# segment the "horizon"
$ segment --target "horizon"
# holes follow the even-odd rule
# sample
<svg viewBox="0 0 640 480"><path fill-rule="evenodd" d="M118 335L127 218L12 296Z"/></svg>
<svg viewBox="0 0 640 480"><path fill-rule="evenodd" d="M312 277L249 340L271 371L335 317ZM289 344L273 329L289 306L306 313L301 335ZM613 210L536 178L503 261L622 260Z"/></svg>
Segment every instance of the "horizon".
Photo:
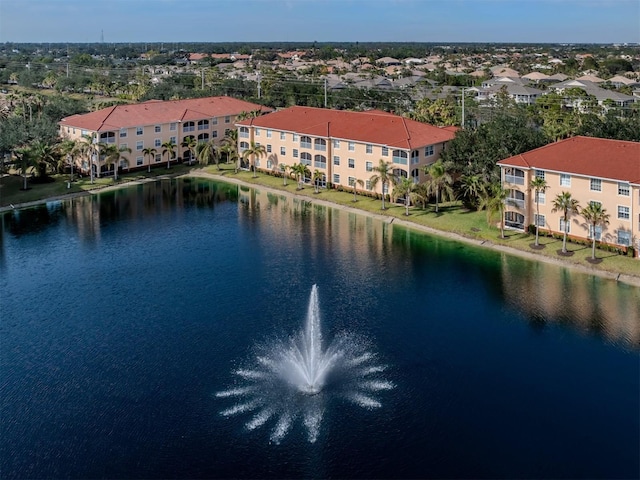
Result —
<svg viewBox="0 0 640 480"><path fill-rule="evenodd" d="M447 3L429 0L240 0L234 2L194 0L139 0L132 2L125 0L111 0L97 5L81 0L3 0L0 4L0 43L75 43L80 44L175 43L332 43L525 44L640 44L640 3L636 0L451 0Z"/></svg>

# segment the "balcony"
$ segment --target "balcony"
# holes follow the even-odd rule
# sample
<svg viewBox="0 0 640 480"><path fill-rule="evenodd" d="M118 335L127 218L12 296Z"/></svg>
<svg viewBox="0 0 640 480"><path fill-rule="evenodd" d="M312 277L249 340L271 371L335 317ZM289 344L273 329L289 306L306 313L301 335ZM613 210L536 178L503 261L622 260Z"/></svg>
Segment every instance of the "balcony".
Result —
<svg viewBox="0 0 640 480"><path fill-rule="evenodd" d="M512 184L519 185L524 185L524 176L519 176L506 174L504 177L505 182Z"/></svg>

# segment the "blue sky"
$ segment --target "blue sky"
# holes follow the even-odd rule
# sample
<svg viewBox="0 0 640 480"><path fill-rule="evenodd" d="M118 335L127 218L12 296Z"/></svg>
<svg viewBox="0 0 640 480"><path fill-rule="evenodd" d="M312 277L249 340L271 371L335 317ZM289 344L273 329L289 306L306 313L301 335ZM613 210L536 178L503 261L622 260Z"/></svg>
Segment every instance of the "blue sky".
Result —
<svg viewBox="0 0 640 480"><path fill-rule="evenodd" d="M215 42L288 41L320 42L345 41L490 42L629 43L640 42L640 0L0 0L0 42L98 42L104 30L104 42L166 42L189 41Z"/></svg>

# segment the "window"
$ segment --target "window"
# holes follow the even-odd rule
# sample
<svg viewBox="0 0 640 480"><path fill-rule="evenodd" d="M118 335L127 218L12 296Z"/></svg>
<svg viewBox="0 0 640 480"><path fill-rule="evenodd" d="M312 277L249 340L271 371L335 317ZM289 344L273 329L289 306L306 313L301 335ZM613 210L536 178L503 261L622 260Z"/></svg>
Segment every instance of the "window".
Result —
<svg viewBox="0 0 640 480"><path fill-rule="evenodd" d="M516 168L507 167L507 168L503 170L504 174L504 182L520 185L524 185L524 171L520 169ZM544 172L541 172L543 176L537 178L544 178Z"/></svg>
<svg viewBox="0 0 640 480"><path fill-rule="evenodd" d="M170 143L174 144L175 146L177 143L177 137L173 136L171 137L170 138Z"/></svg>
<svg viewBox="0 0 640 480"><path fill-rule="evenodd" d="M260 158L255 158L254 163L255 161L255 167L257 168L261 166L260 163Z"/></svg>
<svg viewBox="0 0 640 480"><path fill-rule="evenodd" d="M176 131L177 129L177 123L170 123L170 131Z"/></svg>
<svg viewBox="0 0 640 480"><path fill-rule="evenodd" d="M382 156L386 156L385 157L389 155L389 151L388 147L382 147Z"/></svg>
<svg viewBox="0 0 640 480"><path fill-rule="evenodd" d="M419 183L420 171L420 169L413 169L411 172L411 178L412 178L414 183Z"/></svg>
<svg viewBox="0 0 640 480"><path fill-rule="evenodd" d="M249 146L248 142L246 142L242 141L241 143L240 141L239 153L241 153L248 149L249 147Z"/></svg>
<svg viewBox="0 0 640 480"><path fill-rule="evenodd" d="M590 181L590 190L592 191L596 191L600 192L602 188L601 181L601 179L593 178L591 178Z"/></svg>
<svg viewBox="0 0 640 480"><path fill-rule="evenodd" d="M123 150L124 150L128 148L128 144L126 143L121 143L120 145L120 149Z"/></svg>
<svg viewBox="0 0 640 480"><path fill-rule="evenodd" d="M544 205L546 201L546 197L545 192L537 191L539 192L535 192L535 200L538 204L543 205Z"/></svg>
<svg viewBox="0 0 640 480"><path fill-rule="evenodd" d="M137 156L136 159L136 166L142 166L143 164L143 157L141 156Z"/></svg>
<svg viewBox="0 0 640 480"><path fill-rule="evenodd" d="M205 130L209 128L209 121L207 120L201 120L199 121L198 122L198 130Z"/></svg>
<svg viewBox="0 0 640 480"><path fill-rule="evenodd" d="M144 128L142 127L136 127L136 135L141 136L139 135L143 135L144 131Z"/></svg>
<svg viewBox="0 0 640 480"><path fill-rule="evenodd" d="M272 138L272 132L271 130L267 130L266 132L267 136L267 138Z"/></svg>
<svg viewBox="0 0 640 480"><path fill-rule="evenodd" d="M372 154L373 152L373 145L369 144L366 144L366 154Z"/></svg>
<svg viewBox="0 0 640 480"><path fill-rule="evenodd" d="M123 129L120 129L119 137L122 138L126 138L127 136L127 129L125 128L121 128Z"/></svg>
<svg viewBox="0 0 640 480"><path fill-rule="evenodd" d="M348 185L352 187L355 186L356 178L354 177L349 176L348 179Z"/></svg>
<svg viewBox="0 0 640 480"><path fill-rule="evenodd" d="M595 227L595 239L599 241L600 239L601 241L602 233L602 227L603 226L599 225ZM589 225L589 231L588 238L593 239L594 237L594 230L593 225Z"/></svg>
<svg viewBox="0 0 640 480"><path fill-rule="evenodd" d="M213 130L212 133L212 138L216 138L218 137L218 133L217 130Z"/></svg>
<svg viewBox="0 0 640 480"><path fill-rule="evenodd" d="M542 215L534 214L534 224L539 227L545 227L546 223L545 215Z"/></svg>
<svg viewBox="0 0 640 480"><path fill-rule="evenodd" d="M301 163L305 165L310 166L312 162L311 154L307 152L302 152L300 157L301 159Z"/></svg>
<svg viewBox="0 0 640 480"><path fill-rule="evenodd" d="M629 196L630 194L630 187L629 183L622 182L618 182L618 195L623 196Z"/></svg>
<svg viewBox="0 0 640 480"><path fill-rule="evenodd" d="M299 140L299 135L294 133L293 136L293 140L294 142L298 142Z"/></svg>
<svg viewBox="0 0 640 480"><path fill-rule="evenodd" d="M326 157L323 155L315 155L314 160L314 167L317 168L326 168L327 164L326 163Z"/></svg>
<svg viewBox="0 0 640 480"><path fill-rule="evenodd" d="M408 155L407 152L400 150L394 150L393 153L393 163L407 165L407 159Z"/></svg>
<svg viewBox="0 0 640 480"><path fill-rule="evenodd" d="M271 144L267 144L266 147L266 152L268 153L272 153L272 146Z"/></svg>
<svg viewBox="0 0 640 480"><path fill-rule="evenodd" d="M104 143L113 144L115 143L115 133L113 132L106 132L100 134L100 141Z"/></svg>
<svg viewBox="0 0 640 480"><path fill-rule="evenodd" d="M137 141L136 144L136 150L139 151L143 150L144 146L144 142L142 141Z"/></svg>
<svg viewBox="0 0 640 480"><path fill-rule="evenodd" d="M293 149L293 156L294 158L298 158L299 154L298 155L298 151L297 149Z"/></svg>
<svg viewBox="0 0 640 480"><path fill-rule="evenodd" d="M333 148L338 149L340 148L340 140L334 139L333 142Z"/></svg>
<svg viewBox="0 0 640 480"><path fill-rule="evenodd" d="M355 169L355 160L353 158L349 158L348 161L348 167L353 169L354 167Z"/></svg>
<svg viewBox="0 0 640 480"><path fill-rule="evenodd" d="M335 184L339 184L340 182L340 175L338 174L333 174L333 183Z"/></svg>
<svg viewBox="0 0 640 480"><path fill-rule="evenodd" d="M545 178L545 171L541 170L535 170L535 175L537 178L541 178L543 181Z"/></svg>
<svg viewBox="0 0 640 480"><path fill-rule="evenodd" d="M560 186L566 187L570 187L571 185L571 175L567 174L560 174Z"/></svg>
<svg viewBox="0 0 640 480"><path fill-rule="evenodd" d="M326 151L326 141L323 139L317 138L315 139L314 140L314 149L320 151Z"/></svg>
<svg viewBox="0 0 640 480"><path fill-rule="evenodd" d="M627 220L630 218L630 211L629 207L625 206L618 206L617 211L617 217L618 219Z"/></svg>
<svg viewBox="0 0 640 480"><path fill-rule="evenodd" d="M286 133L284 132L280 132L280 140L286 140Z"/></svg>
<svg viewBox="0 0 640 480"><path fill-rule="evenodd" d="M155 140L154 138L154 147L160 147L162 142L161 143L161 139L156 138Z"/></svg>
<svg viewBox="0 0 640 480"><path fill-rule="evenodd" d="M261 136L261 130L259 128L255 128L254 134L256 138L257 137Z"/></svg>
<svg viewBox="0 0 640 480"><path fill-rule="evenodd" d="M212 125L218 125L218 121L217 117L213 117L211 121Z"/></svg>
<svg viewBox="0 0 640 480"><path fill-rule="evenodd" d="M368 161L366 163L366 171L369 172L373 171L373 163Z"/></svg>
<svg viewBox="0 0 640 480"><path fill-rule="evenodd" d="M411 164L418 164L420 160L419 155L419 151L415 150L411 152Z"/></svg>
<svg viewBox="0 0 640 480"><path fill-rule="evenodd" d="M351 151L355 151L355 143L353 142L348 142L348 150Z"/></svg>
<svg viewBox="0 0 640 480"><path fill-rule="evenodd" d="M155 125L154 128L154 132L157 133L161 133L161 125Z"/></svg>
<svg viewBox="0 0 640 480"><path fill-rule="evenodd" d="M273 163L271 159L268 159L267 162L267 169L272 169Z"/></svg>
<svg viewBox="0 0 640 480"><path fill-rule="evenodd" d="M424 155L425 157L432 156L434 153L434 147L433 145L429 145L424 148Z"/></svg>
<svg viewBox="0 0 640 480"><path fill-rule="evenodd" d="M155 162L157 163L161 161L162 159L162 157L160 153L157 153L155 156Z"/></svg>
<svg viewBox="0 0 640 480"><path fill-rule="evenodd" d="M191 121L187 122L186 121L183 125L183 132L190 132L195 131L195 123Z"/></svg>
<svg viewBox="0 0 640 480"><path fill-rule="evenodd" d="M365 187L367 190L371 190L371 182L370 180L366 180L365 183Z"/></svg>
<svg viewBox="0 0 640 480"><path fill-rule="evenodd" d="M285 156L286 154L286 148L284 147L280 147L280 155Z"/></svg>
<svg viewBox="0 0 640 480"><path fill-rule="evenodd" d="M340 165L340 157L338 156L333 156L333 165L338 166Z"/></svg>
<svg viewBox="0 0 640 480"><path fill-rule="evenodd" d="M626 246L630 246L631 244L631 231L623 230L618 230L617 233L617 243L620 245Z"/></svg>
<svg viewBox="0 0 640 480"><path fill-rule="evenodd" d="M303 148L311 148L311 138L307 136L302 136L300 139L300 147Z"/></svg>
<svg viewBox="0 0 640 480"><path fill-rule="evenodd" d="M230 123L230 116L225 116L224 123L225 121L225 125L226 124Z"/></svg>
<svg viewBox="0 0 640 480"><path fill-rule="evenodd" d="M249 138L249 129L246 127L240 127L239 132L239 137L242 138Z"/></svg>
<svg viewBox="0 0 640 480"><path fill-rule="evenodd" d="M197 140L200 141L207 141L209 138L209 134L205 132L198 135Z"/></svg>
<svg viewBox="0 0 640 480"><path fill-rule="evenodd" d="M564 218L560 218L560 222L559 227L561 232L565 232L565 226L566 228L566 233L569 233L570 231L570 221L565 223Z"/></svg>

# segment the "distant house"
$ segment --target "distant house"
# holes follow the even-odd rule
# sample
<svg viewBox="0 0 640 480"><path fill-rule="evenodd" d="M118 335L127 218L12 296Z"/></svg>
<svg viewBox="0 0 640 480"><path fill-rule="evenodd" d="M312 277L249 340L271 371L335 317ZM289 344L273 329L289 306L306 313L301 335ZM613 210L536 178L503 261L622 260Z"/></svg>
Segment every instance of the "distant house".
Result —
<svg viewBox="0 0 640 480"><path fill-rule="evenodd" d="M629 107L637 100L632 96L620 93L615 91L602 88L598 85L589 81L575 79L577 80L569 80L551 85L549 89L561 93L568 89L577 88L583 90L585 93L594 97L600 106L606 107L608 102L620 107ZM567 101L567 106L577 108L581 108L582 104L582 99L572 99Z"/></svg>
<svg viewBox="0 0 640 480"><path fill-rule="evenodd" d="M595 233L579 215L573 215L567 227L570 237L583 240L591 239L594 234L597 240L624 248L633 246L640 251L640 143L587 137L573 137L499 161L503 186L509 193L506 201L505 222L509 228L524 230L530 225L537 225L542 229L557 234L562 234L565 227L561 212L553 212L553 199L562 192L569 192L582 208L594 202L600 203L610 216L610 225L597 227ZM539 214L536 214L536 194L530 187L531 180L536 177L543 178L548 186L547 191L538 194Z"/></svg>

